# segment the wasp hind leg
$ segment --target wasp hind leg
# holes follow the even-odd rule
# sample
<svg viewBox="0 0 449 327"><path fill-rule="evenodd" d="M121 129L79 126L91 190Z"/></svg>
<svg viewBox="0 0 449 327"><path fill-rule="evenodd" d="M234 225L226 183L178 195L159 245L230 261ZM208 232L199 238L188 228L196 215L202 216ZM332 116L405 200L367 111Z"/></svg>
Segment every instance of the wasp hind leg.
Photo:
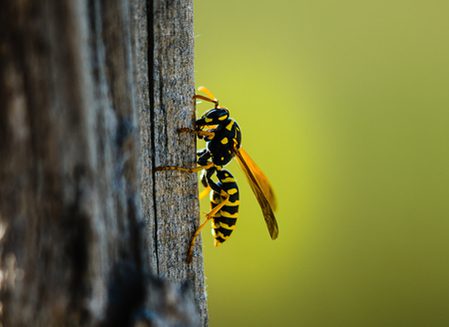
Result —
<svg viewBox="0 0 449 327"><path fill-rule="evenodd" d="M216 206L207 214L206 215L206 219L196 230L193 236L192 237L188 251L187 257L187 261L189 264L192 260L194 247L196 240L196 239L200 234L202 230L210 220L214 218L221 209L227 204L229 197L229 195L224 191L221 192L223 198L222 202Z"/></svg>

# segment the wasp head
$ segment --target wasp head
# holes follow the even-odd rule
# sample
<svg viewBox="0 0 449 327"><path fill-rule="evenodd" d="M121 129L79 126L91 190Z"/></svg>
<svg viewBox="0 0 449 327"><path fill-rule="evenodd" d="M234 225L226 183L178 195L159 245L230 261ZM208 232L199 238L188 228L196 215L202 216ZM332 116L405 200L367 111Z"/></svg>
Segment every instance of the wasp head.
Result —
<svg viewBox="0 0 449 327"><path fill-rule="evenodd" d="M211 109L204 114L201 118L196 121L196 127L201 129L202 127L212 125L218 125L225 121L229 118L229 113L228 109L220 107L216 108Z"/></svg>

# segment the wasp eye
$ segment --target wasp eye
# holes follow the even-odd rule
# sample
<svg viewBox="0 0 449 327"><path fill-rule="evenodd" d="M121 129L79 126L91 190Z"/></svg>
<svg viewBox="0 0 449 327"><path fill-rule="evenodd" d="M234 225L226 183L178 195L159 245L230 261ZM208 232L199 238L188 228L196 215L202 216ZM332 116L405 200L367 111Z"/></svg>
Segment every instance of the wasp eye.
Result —
<svg viewBox="0 0 449 327"><path fill-rule="evenodd" d="M210 119L217 120L222 120L226 119L229 115L229 113L227 109L221 108L216 108L218 109L213 109L209 111L205 114L205 117Z"/></svg>
<svg viewBox="0 0 449 327"><path fill-rule="evenodd" d="M198 120L196 122L197 127L216 125L221 124L221 123L226 121L229 117L229 111L225 108L213 108L208 111Z"/></svg>

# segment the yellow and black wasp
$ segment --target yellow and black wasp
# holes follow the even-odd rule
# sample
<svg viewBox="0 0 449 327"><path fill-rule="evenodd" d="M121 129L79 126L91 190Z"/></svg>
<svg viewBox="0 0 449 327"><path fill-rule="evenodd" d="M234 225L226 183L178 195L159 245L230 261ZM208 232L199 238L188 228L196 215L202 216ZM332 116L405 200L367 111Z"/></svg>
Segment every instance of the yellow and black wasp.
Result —
<svg viewBox="0 0 449 327"><path fill-rule="evenodd" d="M191 261L196 238L207 223L212 219L212 231L216 247L228 239L235 228L238 215L239 204L239 190L235 179L231 173L223 167L236 157L261 207L269 233L273 240L278 237L278 227L274 213L276 202L273 190L266 176L241 146L241 131L236 121L230 117L229 109L219 106L219 102L207 88L201 86L198 90L208 96L196 94L193 98L213 103L214 107L206 112L200 119L196 120L195 129L183 128L179 130L183 132L190 132L195 134L206 141L206 148L197 152L197 167L189 168L170 166L158 167L157 170L178 170L191 173L203 170L201 182L206 189L201 193L200 198L210 192L211 210L206 216L206 220L197 229L192 237L188 251L187 262Z"/></svg>

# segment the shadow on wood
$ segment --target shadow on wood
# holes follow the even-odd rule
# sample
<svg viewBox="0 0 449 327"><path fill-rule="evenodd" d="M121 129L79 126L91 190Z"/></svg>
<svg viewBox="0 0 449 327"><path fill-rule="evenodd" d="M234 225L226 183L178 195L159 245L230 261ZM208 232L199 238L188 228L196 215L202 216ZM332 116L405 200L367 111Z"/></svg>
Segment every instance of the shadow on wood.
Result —
<svg viewBox="0 0 449 327"><path fill-rule="evenodd" d="M4 3L0 15L0 162L1 320L4 326L27 325L43 326L82 325L124 326L129 325L170 326L206 326L207 317L202 258L199 247L193 265L186 265L185 257L189 240L198 223L197 179L192 175L154 173L154 166L166 164L193 165L195 161L195 139L178 136L176 128L193 126L193 10L191 1L96 0L72 1L49 0L40 2L25 0Z"/></svg>

